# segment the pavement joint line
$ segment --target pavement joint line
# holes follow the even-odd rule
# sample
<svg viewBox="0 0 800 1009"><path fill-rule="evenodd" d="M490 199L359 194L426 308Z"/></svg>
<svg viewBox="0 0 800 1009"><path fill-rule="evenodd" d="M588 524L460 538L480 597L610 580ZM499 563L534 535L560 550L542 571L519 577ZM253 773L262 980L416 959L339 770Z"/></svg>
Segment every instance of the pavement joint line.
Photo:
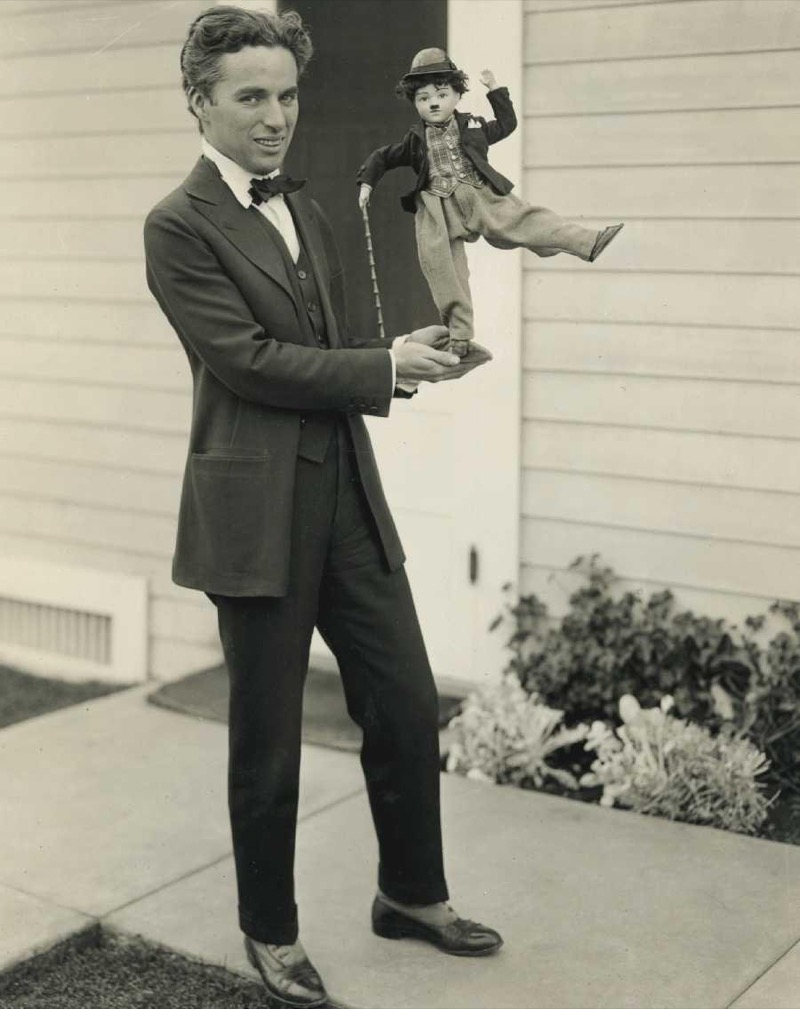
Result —
<svg viewBox="0 0 800 1009"><path fill-rule="evenodd" d="M65 911L82 915L88 918L96 919L98 915L80 909L53 899L49 896L45 896L33 890L25 889L16 884L8 882L4 879L0 879L0 887L10 890L22 895L42 902Z"/></svg>
<svg viewBox="0 0 800 1009"><path fill-rule="evenodd" d="M362 785L356 790L332 800L325 804L313 809L297 819L297 823L305 822L313 818L318 815L338 806L362 794L366 791L366 786Z"/></svg>
<svg viewBox="0 0 800 1009"><path fill-rule="evenodd" d="M162 883L152 889L140 894L109 910L94 916L101 922L111 915L115 914L129 907L153 896L167 889L215 866L233 857L233 851L229 850L222 855L218 856L210 861L202 864Z"/></svg>
<svg viewBox="0 0 800 1009"><path fill-rule="evenodd" d="M800 943L800 937L797 937L790 945L762 970L726 1005L725 1009L730 1009L763 978L791 953Z"/></svg>
<svg viewBox="0 0 800 1009"><path fill-rule="evenodd" d="M232 850L227 852L199 866L185 872L99 915L93 915L83 911L78 912L101 921L133 905L151 897L177 884L185 881L233 857ZM298 818L298 823L305 822L317 815L333 808L362 794L365 790L365 786L361 786L358 790L351 792L312 810L303 816Z"/></svg>

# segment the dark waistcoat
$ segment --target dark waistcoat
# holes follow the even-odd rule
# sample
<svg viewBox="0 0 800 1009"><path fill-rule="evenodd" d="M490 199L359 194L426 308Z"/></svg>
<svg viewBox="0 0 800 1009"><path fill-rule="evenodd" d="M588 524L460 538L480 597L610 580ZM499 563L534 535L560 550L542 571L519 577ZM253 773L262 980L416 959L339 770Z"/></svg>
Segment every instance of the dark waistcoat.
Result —
<svg viewBox="0 0 800 1009"><path fill-rule="evenodd" d="M330 349L330 344L316 280L298 229L298 241L300 245L298 260L294 262L280 233L263 215L259 214L259 219L263 222L271 240L275 242L281 252L297 303L304 309L300 321L302 327L310 329L316 342L321 348ZM338 419L338 414L314 411L302 416L298 456L313 462L322 462Z"/></svg>

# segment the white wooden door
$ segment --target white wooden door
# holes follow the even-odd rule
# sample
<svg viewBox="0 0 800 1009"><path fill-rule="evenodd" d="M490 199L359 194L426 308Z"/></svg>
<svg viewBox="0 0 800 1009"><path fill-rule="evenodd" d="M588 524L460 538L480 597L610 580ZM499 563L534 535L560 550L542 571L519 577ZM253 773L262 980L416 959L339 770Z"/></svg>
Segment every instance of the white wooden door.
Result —
<svg viewBox="0 0 800 1009"><path fill-rule="evenodd" d="M439 680L451 679L475 685L496 679L507 660L501 633L489 634L488 625L503 606L503 583L517 581L519 566L519 518L522 252L502 252L481 242L468 246L477 339L492 350L495 360L456 382L423 387L411 403L395 402L389 420L372 420L371 429L384 482L408 557L407 567L434 672ZM508 85L519 109L522 98L522 4L517 0L448 0L448 55L469 75L471 86L459 108L492 118L479 73L485 67L493 69L500 84ZM514 181L521 182L522 128L491 150L492 164Z"/></svg>
<svg viewBox="0 0 800 1009"><path fill-rule="evenodd" d="M490 635L487 627L502 605L502 584L516 579L518 550L519 409L518 405L519 361L513 330L493 326L495 360L456 382L424 386L412 402L395 401L389 419L368 422L387 494L407 555L407 569L436 678L473 684L496 678L503 664L500 634ZM477 318L486 319L486 313L479 308ZM513 282L496 290L513 289Z"/></svg>
<svg viewBox="0 0 800 1009"><path fill-rule="evenodd" d="M423 386L412 401L395 400L389 418L368 421L386 492L407 554L407 568L433 669L440 684L451 680L469 687L496 679L507 660L501 633L489 634L488 626L503 606L502 585L517 581L519 568L522 278L521 252L502 252L480 242L468 247L477 339L492 350L495 360L458 381ZM448 0L449 53L472 80L459 108L491 118L492 113L479 80L480 70L489 66L521 103L522 51L522 5L519 0ZM492 163L509 178L521 182L522 145L521 130L492 148Z"/></svg>

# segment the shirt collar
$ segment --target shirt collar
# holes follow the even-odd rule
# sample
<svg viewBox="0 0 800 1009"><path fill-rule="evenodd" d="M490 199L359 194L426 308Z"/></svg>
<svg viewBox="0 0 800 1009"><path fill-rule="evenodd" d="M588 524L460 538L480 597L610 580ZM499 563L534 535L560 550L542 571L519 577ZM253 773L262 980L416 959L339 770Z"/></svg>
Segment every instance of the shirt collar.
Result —
<svg viewBox="0 0 800 1009"><path fill-rule="evenodd" d="M445 131L455 123L455 115L453 114L448 120L442 123L425 123L426 127L432 130Z"/></svg>
<svg viewBox="0 0 800 1009"><path fill-rule="evenodd" d="M206 139L202 137L201 144L202 155L214 163L218 169L223 180L228 186L239 203L245 208L249 208L253 201L249 192L253 178L270 178L278 175L280 170L276 169L267 175L253 175L212 146Z"/></svg>

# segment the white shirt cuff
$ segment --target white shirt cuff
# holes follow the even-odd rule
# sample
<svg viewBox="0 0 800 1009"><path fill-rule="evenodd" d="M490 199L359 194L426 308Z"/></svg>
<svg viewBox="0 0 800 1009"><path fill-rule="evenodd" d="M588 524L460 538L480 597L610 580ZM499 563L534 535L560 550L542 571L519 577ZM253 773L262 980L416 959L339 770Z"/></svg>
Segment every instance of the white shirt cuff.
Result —
<svg viewBox="0 0 800 1009"><path fill-rule="evenodd" d="M399 388L406 392L412 392L416 390L419 384L419 381L409 380L397 383L396 376L397 366L394 351L395 348L408 340L409 334L405 334L397 337L393 340L390 354L392 365L392 390Z"/></svg>

